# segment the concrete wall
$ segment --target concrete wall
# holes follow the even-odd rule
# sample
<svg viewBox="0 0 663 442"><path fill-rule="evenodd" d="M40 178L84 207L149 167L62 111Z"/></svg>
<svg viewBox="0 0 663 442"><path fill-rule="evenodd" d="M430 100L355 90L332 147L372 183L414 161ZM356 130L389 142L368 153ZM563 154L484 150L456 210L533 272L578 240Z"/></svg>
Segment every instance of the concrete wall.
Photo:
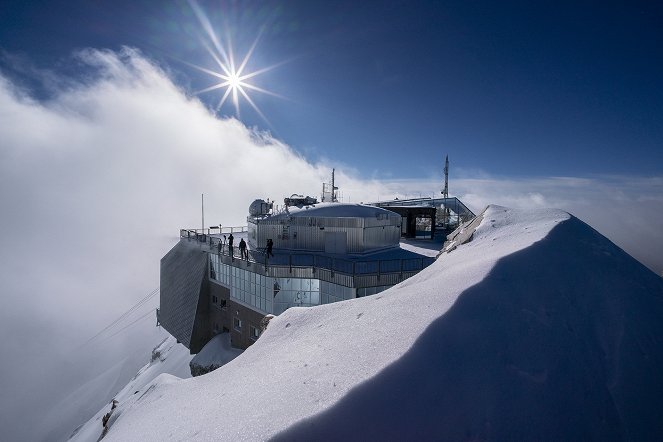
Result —
<svg viewBox="0 0 663 442"><path fill-rule="evenodd" d="M229 306L230 294L230 289L214 282L210 282L209 299L209 332L213 335L225 331L230 332L231 328L230 310Z"/></svg>
<svg viewBox="0 0 663 442"><path fill-rule="evenodd" d="M251 335L252 327L260 331L260 325L264 315L253 310L231 299L229 303L229 312L231 323L231 344L235 347L245 349L255 342ZM235 322L236 319L241 320L241 327L237 330Z"/></svg>

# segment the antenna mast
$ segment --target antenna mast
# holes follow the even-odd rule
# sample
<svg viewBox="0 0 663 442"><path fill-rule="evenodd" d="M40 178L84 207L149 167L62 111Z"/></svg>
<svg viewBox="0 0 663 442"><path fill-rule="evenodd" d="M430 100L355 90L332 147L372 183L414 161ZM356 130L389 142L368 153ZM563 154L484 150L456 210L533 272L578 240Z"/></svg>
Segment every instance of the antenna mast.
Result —
<svg viewBox="0 0 663 442"><path fill-rule="evenodd" d="M335 186L335 169L332 169L331 183L323 183L322 202L327 202L329 201L334 202L338 202L337 193L338 187Z"/></svg>
<svg viewBox="0 0 663 442"><path fill-rule="evenodd" d="M445 179L444 188L442 192L444 198L448 198L448 182L449 164L448 155L447 155L445 160L445 164L444 171Z"/></svg>
<svg viewBox="0 0 663 442"><path fill-rule="evenodd" d="M201 193L201 210L202 222L201 229L202 227L201 234L204 234L204 194Z"/></svg>
<svg viewBox="0 0 663 442"><path fill-rule="evenodd" d="M335 185L335 169L332 169L332 178L331 182L332 190L332 202L336 202L338 201L337 199L336 190L338 189Z"/></svg>

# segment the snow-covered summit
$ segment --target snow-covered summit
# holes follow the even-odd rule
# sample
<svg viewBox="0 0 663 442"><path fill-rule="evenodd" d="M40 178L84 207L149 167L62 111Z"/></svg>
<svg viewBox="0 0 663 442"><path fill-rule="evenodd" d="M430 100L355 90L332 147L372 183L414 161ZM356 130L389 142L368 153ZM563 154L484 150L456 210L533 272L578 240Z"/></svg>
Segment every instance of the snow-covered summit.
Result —
<svg viewBox="0 0 663 442"><path fill-rule="evenodd" d="M491 205L481 214L481 221L466 227L465 239L441 254L435 263L417 275L378 295L311 308L292 308L273 320L258 341L240 356L208 375L182 381L162 376L123 403L106 438L110 440L265 440L273 437L284 440L405 440L428 439L455 440L610 440L614 439L661 440L663 431L663 280L578 219L558 210L519 211Z"/></svg>

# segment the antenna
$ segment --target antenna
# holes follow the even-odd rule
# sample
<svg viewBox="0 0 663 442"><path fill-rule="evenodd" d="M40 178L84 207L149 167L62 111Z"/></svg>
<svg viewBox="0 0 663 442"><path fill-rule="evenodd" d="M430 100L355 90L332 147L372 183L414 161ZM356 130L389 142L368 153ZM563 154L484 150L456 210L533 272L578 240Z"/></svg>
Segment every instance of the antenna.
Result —
<svg viewBox="0 0 663 442"><path fill-rule="evenodd" d="M448 193L449 195L448 188L448 183L449 163L448 156L447 154L445 161L444 173L445 177L444 189L441 193L443 194L444 198L448 198Z"/></svg>
<svg viewBox="0 0 663 442"><path fill-rule="evenodd" d="M323 183L323 187L321 201L326 202L330 201L333 202L338 202L337 193L338 187L335 186L335 169L332 169L331 183Z"/></svg>
<svg viewBox="0 0 663 442"><path fill-rule="evenodd" d="M337 199L336 190L338 190L338 187L335 186L335 169L332 169L332 179L331 183L332 189L332 202L336 202L338 201Z"/></svg>
<svg viewBox="0 0 663 442"><path fill-rule="evenodd" d="M204 194L201 193L201 213L202 219L201 230L201 234L204 234Z"/></svg>

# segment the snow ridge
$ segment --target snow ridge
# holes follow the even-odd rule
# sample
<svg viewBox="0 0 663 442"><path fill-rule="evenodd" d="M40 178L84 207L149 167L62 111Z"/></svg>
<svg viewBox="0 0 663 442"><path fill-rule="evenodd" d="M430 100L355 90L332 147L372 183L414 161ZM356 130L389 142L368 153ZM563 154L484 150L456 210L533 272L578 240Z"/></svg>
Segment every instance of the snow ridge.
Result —
<svg viewBox="0 0 663 442"><path fill-rule="evenodd" d="M157 378L139 400L128 405L108 434L107 440L229 440L378 438L397 440L417 438L470 439L640 439L663 434L661 373L663 369L660 316L663 312L663 281L585 224L565 212L554 210L514 210L490 205L473 234L473 240L439 256L435 263L414 277L378 295L312 308L293 308L273 320L258 342L224 367L196 379L177 381Z"/></svg>

